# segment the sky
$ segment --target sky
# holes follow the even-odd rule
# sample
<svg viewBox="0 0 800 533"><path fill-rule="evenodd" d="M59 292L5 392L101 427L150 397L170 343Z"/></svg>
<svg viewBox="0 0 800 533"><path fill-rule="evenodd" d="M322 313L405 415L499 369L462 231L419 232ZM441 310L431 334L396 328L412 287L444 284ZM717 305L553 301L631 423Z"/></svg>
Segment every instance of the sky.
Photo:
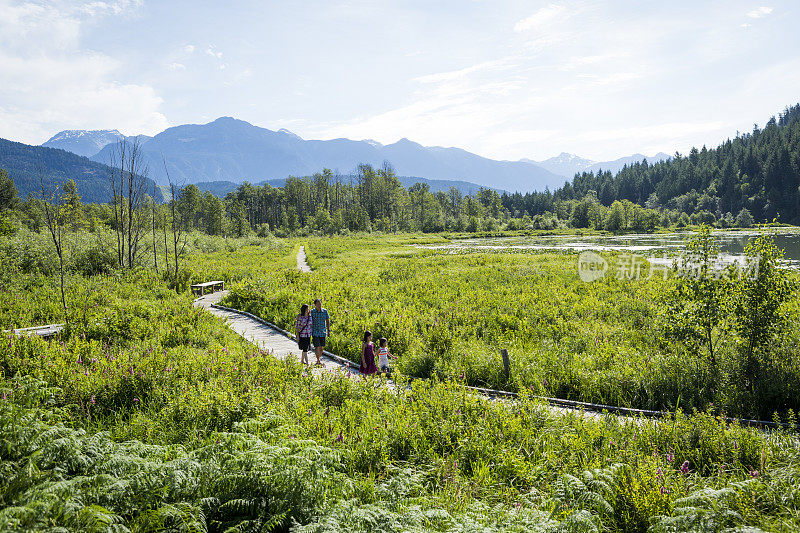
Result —
<svg viewBox="0 0 800 533"><path fill-rule="evenodd" d="M717 1L585 0L541 2L508 0L230 1L177 0L33 1L0 0L0 137L37 145L63 129L117 129L126 134L156 134L173 125L208 122L229 115L272 130L286 128L306 139L372 139L387 144L404 137L429 146L455 146L493 159L544 159L565 151L601 161L637 153L686 152L693 146L712 145L749 130L800 100L800 3L793 0Z"/></svg>

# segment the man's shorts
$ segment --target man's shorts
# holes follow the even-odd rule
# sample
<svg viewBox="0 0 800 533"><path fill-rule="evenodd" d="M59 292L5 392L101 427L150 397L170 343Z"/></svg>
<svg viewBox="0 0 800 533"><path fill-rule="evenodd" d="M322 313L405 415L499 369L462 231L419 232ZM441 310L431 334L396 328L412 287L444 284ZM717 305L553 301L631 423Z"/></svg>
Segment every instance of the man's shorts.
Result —
<svg viewBox="0 0 800 533"><path fill-rule="evenodd" d="M324 336L319 337L317 336L313 336L313 343L315 347L323 347L323 349L326 345L326 337Z"/></svg>
<svg viewBox="0 0 800 533"><path fill-rule="evenodd" d="M310 337L299 337L298 340L298 346L301 351L308 351L310 347L311 339Z"/></svg>

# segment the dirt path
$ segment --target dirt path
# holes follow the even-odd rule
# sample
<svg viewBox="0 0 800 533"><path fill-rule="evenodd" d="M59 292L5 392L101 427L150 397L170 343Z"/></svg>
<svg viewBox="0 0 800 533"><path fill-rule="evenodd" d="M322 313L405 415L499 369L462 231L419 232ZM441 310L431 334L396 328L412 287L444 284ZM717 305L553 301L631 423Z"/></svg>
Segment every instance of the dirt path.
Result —
<svg viewBox="0 0 800 533"><path fill-rule="evenodd" d="M307 273L312 271L309 265L308 265L305 251L304 246L300 246L297 256L296 261L297 259L297 269L302 272L306 272Z"/></svg>

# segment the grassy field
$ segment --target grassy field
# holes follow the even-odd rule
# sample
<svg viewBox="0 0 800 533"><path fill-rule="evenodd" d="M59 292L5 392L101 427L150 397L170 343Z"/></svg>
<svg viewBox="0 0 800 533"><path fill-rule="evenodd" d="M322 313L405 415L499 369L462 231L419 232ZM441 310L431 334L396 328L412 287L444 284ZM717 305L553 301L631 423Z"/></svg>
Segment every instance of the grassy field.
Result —
<svg viewBox="0 0 800 533"><path fill-rule="evenodd" d="M787 333L775 339L772 355L775 361L770 395L757 402L743 401L745 393L735 382L719 376L735 373L737 342L732 336L721 344L721 363L715 374L707 357L665 335L664 309L673 283L656 276L649 280L621 280L611 276L590 284L579 280L576 253L475 253L453 254L413 247L432 238L367 237L306 240L306 249L314 272L310 275L295 273L293 261L284 261L277 271L265 257L251 256L253 275L233 284L228 305L254 313L290 329L299 306L320 296L333 316L332 350L355 361L360 361L360 339L365 329L388 339L401 371L410 376L460 380L472 385L599 403L660 410L718 408L732 415L770 418L775 410L785 414L800 407L800 362L795 355L800 347L800 306L795 298L786 308L791 326ZM505 379L499 350L509 349L512 364L510 380Z"/></svg>
<svg viewBox="0 0 800 533"><path fill-rule="evenodd" d="M766 433L725 423L708 413L680 414L662 423L626 423L616 418L556 414L529 397L531 392L565 393L635 404L635 391L660 371L647 365L645 353L687 364L691 356L655 340L659 286L607 282L585 285L575 281L574 257L557 255L484 254L448 257L407 247L432 238L406 236L278 241L198 241L186 265L185 282L221 278L234 283L230 302L287 324L299 302L322 295L334 318L333 349L354 358L361 329L368 327L389 338L403 371L438 378L389 391L373 380L333 372L314 379L295 361L277 361L251 347L211 315L191 307L191 298L149 270L87 277L75 271L69 275L70 331L56 340L3 338L0 342L2 369L0 417L0 530L151 531L488 531L716 531L748 526L774 532L800 528L800 451L793 431ZM3 327L60 320L55 285L49 275L20 269L9 274L0 314ZM523 394L517 403L489 402L456 386L462 372L466 381L517 389ZM511 383L500 379L497 348L510 347L514 363ZM298 245L306 244L315 273L304 277L293 269Z"/></svg>

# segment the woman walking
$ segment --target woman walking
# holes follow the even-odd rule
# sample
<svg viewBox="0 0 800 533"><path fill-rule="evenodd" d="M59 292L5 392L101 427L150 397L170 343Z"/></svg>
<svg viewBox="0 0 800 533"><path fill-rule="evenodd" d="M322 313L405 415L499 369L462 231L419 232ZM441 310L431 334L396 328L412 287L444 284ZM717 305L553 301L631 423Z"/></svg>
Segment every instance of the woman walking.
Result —
<svg viewBox="0 0 800 533"><path fill-rule="evenodd" d="M298 348L302 351L301 364L307 365L309 364L307 354L310 347L310 343L312 334L312 318L309 311L309 305L303 304L300 309L300 313L296 318L296 336L298 343Z"/></svg>
<svg viewBox="0 0 800 533"><path fill-rule="evenodd" d="M367 375L376 373L377 369L375 362L374 346L372 342L372 335L370 331L366 331L363 338L362 353L360 372Z"/></svg>

